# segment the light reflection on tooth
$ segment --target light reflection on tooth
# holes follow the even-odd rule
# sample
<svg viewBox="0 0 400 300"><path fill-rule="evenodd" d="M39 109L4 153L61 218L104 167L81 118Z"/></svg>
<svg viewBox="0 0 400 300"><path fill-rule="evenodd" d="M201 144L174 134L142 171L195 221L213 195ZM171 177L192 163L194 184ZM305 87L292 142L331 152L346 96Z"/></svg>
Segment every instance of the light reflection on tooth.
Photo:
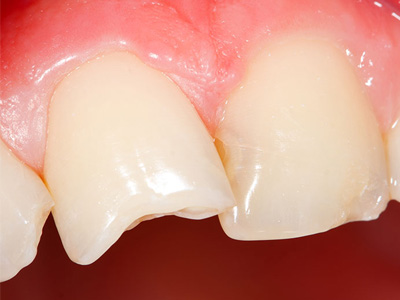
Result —
<svg viewBox="0 0 400 300"><path fill-rule="evenodd" d="M391 198L400 201L400 119L394 123L392 127L389 131L387 135L388 164L390 172L390 184Z"/></svg>
<svg viewBox="0 0 400 300"><path fill-rule="evenodd" d="M146 178L147 185L154 191L154 193L160 194L164 196L182 191L186 191L193 190L193 187L189 184L185 183L180 176L176 174L172 171L165 169L167 170L161 170L150 178Z"/></svg>
<svg viewBox="0 0 400 300"><path fill-rule="evenodd" d="M216 133L216 142L238 204L235 208L219 216L226 233L232 238L248 240L291 238L321 232L352 220L369 220L375 218L384 210L389 199L384 146L378 126L363 90L363 84L359 81L345 56L331 44L305 37L276 41L254 59L241 86L234 91L229 98L224 117Z"/></svg>
<svg viewBox="0 0 400 300"><path fill-rule="evenodd" d="M43 226L53 204L51 197L39 176L17 159L0 140L0 281L4 281L9 279L16 275L21 269L31 263L36 255L37 249Z"/></svg>
<svg viewBox="0 0 400 300"><path fill-rule="evenodd" d="M221 162L212 140L192 105L176 85L163 74L145 65L130 53L112 53L85 64L65 78L57 88L52 99L49 116L48 138L44 172L45 178L56 203L53 213L64 247L72 260L81 264L92 263L112 245L127 228L131 228L143 220L170 214L195 219L203 218L218 214L234 204L233 196Z"/></svg>

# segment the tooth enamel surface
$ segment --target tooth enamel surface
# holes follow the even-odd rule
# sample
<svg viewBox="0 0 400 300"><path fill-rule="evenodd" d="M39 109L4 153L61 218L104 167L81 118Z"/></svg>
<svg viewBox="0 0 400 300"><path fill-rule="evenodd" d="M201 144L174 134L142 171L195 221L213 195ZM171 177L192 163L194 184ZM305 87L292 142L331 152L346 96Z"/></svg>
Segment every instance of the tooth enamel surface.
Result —
<svg viewBox="0 0 400 300"><path fill-rule="evenodd" d="M192 105L177 86L163 74L147 66L130 53L111 53L89 62L74 71L61 82L53 95L49 115L48 136L44 172L46 181L55 201L53 213L64 247L72 260L81 264L92 263L112 245L127 228L132 228L141 221L164 215L173 214L188 218L199 219L215 215L234 205L233 196L221 162L212 140Z"/></svg>
<svg viewBox="0 0 400 300"><path fill-rule="evenodd" d="M400 120L398 120L392 127L388 134L387 141L388 156L390 175L390 183L391 199L394 199L400 201Z"/></svg>
<svg viewBox="0 0 400 300"><path fill-rule="evenodd" d="M31 263L36 255L38 245L42 231L43 226L53 204L52 200L48 191L43 183L36 173L20 162L8 149L1 140L0 142L0 246L0 281L4 281L9 279L16 275L21 269Z"/></svg>
<svg viewBox="0 0 400 300"><path fill-rule="evenodd" d="M270 45L250 63L247 74L240 87L233 92L228 100L224 118L216 134L216 142L237 201L237 206L220 216L221 225L231 238L249 240L291 238L321 232L349 221L375 219L385 207L389 198L384 147L381 135L362 88L346 58L333 46L325 42L303 38L293 38Z"/></svg>

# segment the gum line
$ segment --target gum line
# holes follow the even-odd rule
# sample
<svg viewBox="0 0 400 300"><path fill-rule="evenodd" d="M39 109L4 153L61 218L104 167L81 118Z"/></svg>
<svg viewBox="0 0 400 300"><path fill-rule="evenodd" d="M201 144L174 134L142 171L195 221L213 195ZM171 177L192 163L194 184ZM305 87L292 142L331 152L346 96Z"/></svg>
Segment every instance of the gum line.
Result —
<svg viewBox="0 0 400 300"><path fill-rule="evenodd" d="M261 45L289 32L311 33L324 39L330 39L345 53L358 71L372 102L383 132L395 121L400 106L400 70L394 66L400 65L399 46L400 35L399 22L389 5L377 6L377 2L340 0L333 3L314 0L292 1L266 1L250 5L244 0L227 5L225 1L202 1L186 7L179 1L148 2L144 1L86 1L86 5L79 5L74 1L57 2L44 0L37 2L23 11L2 19L1 98L1 137L19 158L38 172L42 172L45 147L48 103L55 86L65 75L82 63L102 52L117 50L128 50L133 52L149 65L164 72L177 83L193 103L212 135L219 120L226 97L242 78L246 62Z"/></svg>

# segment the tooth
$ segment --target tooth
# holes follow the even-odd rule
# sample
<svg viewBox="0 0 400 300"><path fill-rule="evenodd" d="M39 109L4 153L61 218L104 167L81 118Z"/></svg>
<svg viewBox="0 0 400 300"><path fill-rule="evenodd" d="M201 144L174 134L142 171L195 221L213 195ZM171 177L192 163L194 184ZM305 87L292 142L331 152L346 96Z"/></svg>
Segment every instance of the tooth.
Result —
<svg viewBox="0 0 400 300"><path fill-rule="evenodd" d="M375 119L362 88L351 66L339 50L329 43L305 38L294 38L277 42L255 58L249 66L247 74L240 87L233 92L227 104L225 114L216 134L216 142L237 201L237 206L220 216L221 225L231 238L249 240L291 238L321 232L349 221L374 219L385 209L388 199L388 189L385 156L382 138Z"/></svg>
<svg viewBox="0 0 400 300"><path fill-rule="evenodd" d="M4 281L9 279L16 275L20 270L32 262L36 255L37 249L43 226L53 204L49 193L40 178L30 169L18 160L8 149L1 140L0 142L0 243L0 281Z"/></svg>
<svg viewBox="0 0 400 300"><path fill-rule="evenodd" d="M111 53L85 64L66 77L57 88L53 96L49 114L48 137L44 171L46 181L55 201L53 213L64 247L72 260L81 264L91 264L112 245L127 228L132 228L142 220L171 214L194 219L199 219L215 215L234 205L233 196L220 159L210 136L193 107L176 85L163 74L145 65L133 55L128 53Z"/></svg>
<svg viewBox="0 0 400 300"><path fill-rule="evenodd" d="M387 141L388 156L390 175L390 184L391 198L400 201L400 120L397 120L392 127L388 134Z"/></svg>

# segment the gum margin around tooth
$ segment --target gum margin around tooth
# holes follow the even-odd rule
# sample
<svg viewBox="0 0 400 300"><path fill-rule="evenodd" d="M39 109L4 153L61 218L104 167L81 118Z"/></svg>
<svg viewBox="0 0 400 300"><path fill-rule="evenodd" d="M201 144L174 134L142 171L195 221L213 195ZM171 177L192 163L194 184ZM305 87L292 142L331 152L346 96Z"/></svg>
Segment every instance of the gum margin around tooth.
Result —
<svg viewBox="0 0 400 300"><path fill-rule="evenodd" d="M53 202L49 193L44 184L37 174L24 164L8 149L4 143L0 140L0 202L1 206L0 213L0 274L0 281L8 280L14 276L23 268L31 263L36 255L37 247L42 233L42 229L52 206Z"/></svg>

